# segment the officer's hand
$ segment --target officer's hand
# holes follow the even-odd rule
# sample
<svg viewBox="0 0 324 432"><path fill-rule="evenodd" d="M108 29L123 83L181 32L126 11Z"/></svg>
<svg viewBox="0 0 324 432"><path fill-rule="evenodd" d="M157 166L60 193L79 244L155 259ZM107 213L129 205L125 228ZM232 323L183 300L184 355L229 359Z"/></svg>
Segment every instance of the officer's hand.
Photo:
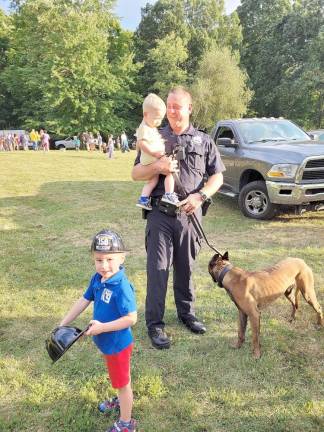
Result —
<svg viewBox="0 0 324 432"><path fill-rule="evenodd" d="M157 152L152 152L152 156L158 158L160 158L165 155L165 152L163 151L155 151Z"/></svg>
<svg viewBox="0 0 324 432"><path fill-rule="evenodd" d="M155 163L158 164L158 169L160 174L167 175L174 172L178 172L178 162L177 160L170 157L164 156Z"/></svg>
<svg viewBox="0 0 324 432"><path fill-rule="evenodd" d="M181 208L187 215L193 214L202 204L202 199L200 194L196 193L192 194L191 194L186 198L185 203Z"/></svg>
<svg viewBox="0 0 324 432"><path fill-rule="evenodd" d="M95 320L91 320L89 324L91 324L90 325L89 329L85 332L85 335L90 336L94 336L103 332L103 323L99 321Z"/></svg>

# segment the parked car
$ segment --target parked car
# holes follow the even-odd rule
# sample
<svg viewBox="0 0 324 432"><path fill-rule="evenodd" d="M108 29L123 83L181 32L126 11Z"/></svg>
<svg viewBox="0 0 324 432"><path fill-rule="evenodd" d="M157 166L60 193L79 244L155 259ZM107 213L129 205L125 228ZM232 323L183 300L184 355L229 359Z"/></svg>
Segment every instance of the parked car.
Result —
<svg viewBox="0 0 324 432"><path fill-rule="evenodd" d="M324 143L312 140L308 134L291 121L284 119L263 118L259 119L252 118L248 119L224 120L218 122L212 134L226 167L224 174L224 183L220 191L224 195L238 199L240 209L245 216L256 219L271 219L276 213L280 206L293 206L300 211L311 209L316 210L324 210Z"/></svg>
<svg viewBox="0 0 324 432"><path fill-rule="evenodd" d="M319 130L314 130L308 131L308 133L309 135L314 137L315 140L318 140L324 142L324 129L317 129Z"/></svg>
<svg viewBox="0 0 324 432"><path fill-rule="evenodd" d="M74 149L76 148L76 144L73 138L74 137L68 137L62 140L58 140L54 142L55 149L63 150L68 149Z"/></svg>

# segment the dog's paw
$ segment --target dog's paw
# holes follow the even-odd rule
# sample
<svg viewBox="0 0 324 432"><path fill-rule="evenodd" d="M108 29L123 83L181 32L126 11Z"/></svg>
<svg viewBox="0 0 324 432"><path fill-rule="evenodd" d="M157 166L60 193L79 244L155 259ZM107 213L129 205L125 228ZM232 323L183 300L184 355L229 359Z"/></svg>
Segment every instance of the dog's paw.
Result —
<svg viewBox="0 0 324 432"><path fill-rule="evenodd" d="M259 350L254 350L253 353L254 360L255 358L256 360L261 358L261 351Z"/></svg>
<svg viewBox="0 0 324 432"><path fill-rule="evenodd" d="M245 341L239 341L241 340L237 341L236 341L231 344L231 348L236 349L237 349L241 348L244 342Z"/></svg>

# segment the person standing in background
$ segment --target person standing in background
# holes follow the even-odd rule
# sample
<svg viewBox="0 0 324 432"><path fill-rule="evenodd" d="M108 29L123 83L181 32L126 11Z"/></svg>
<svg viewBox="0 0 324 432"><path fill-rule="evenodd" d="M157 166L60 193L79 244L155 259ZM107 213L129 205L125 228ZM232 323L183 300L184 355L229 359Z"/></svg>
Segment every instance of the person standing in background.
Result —
<svg viewBox="0 0 324 432"><path fill-rule="evenodd" d="M101 153L102 151L102 137L99 131L97 134L97 138L98 148Z"/></svg>
<svg viewBox="0 0 324 432"><path fill-rule="evenodd" d="M35 130L33 127L29 135L30 140L32 144L32 147L34 151L38 150L38 134Z"/></svg>
<svg viewBox="0 0 324 432"><path fill-rule="evenodd" d="M126 135L125 131L123 131L120 137L121 139L121 150L123 153L127 151L128 152L130 151L128 143L127 135Z"/></svg>
<svg viewBox="0 0 324 432"><path fill-rule="evenodd" d="M113 136L111 133L108 138L107 149L107 155L108 159L112 159L113 157L114 147L114 143Z"/></svg>
<svg viewBox="0 0 324 432"><path fill-rule="evenodd" d="M44 152L49 152L49 141L50 137L46 130L41 129L40 132L41 141L41 145L43 149Z"/></svg>

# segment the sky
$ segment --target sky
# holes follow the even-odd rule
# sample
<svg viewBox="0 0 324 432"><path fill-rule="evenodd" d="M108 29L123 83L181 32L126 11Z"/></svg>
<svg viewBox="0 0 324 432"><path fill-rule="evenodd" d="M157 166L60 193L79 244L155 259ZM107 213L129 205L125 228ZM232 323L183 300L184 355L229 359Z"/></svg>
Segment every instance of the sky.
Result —
<svg viewBox="0 0 324 432"><path fill-rule="evenodd" d="M135 30L139 23L141 18L141 7L145 6L147 2L154 3L154 0L117 0L116 5L115 11L116 15L120 18L121 22L123 28L129 30ZM240 4L240 0L225 0L226 13L231 13ZM10 2L9 0L0 0L0 7L6 11L8 11Z"/></svg>

